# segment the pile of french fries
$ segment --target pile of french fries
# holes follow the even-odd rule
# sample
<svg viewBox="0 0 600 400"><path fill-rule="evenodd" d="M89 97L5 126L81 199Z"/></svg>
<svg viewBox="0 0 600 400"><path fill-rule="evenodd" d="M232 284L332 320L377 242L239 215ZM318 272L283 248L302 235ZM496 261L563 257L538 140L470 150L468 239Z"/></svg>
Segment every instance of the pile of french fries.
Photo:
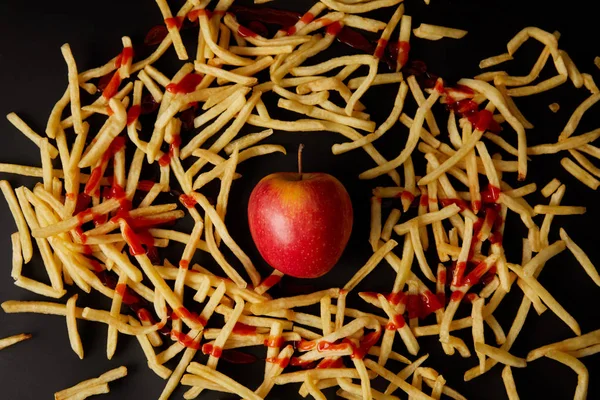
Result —
<svg viewBox="0 0 600 400"><path fill-rule="evenodd" d="M540 190L549 204L530 204L525 197L539 190L535 182L513 188L504 180L509 173L526 180L529 156L569 152L560 162L566 171L594 190L600 185L600 171L585 154L600 159L600 149L591 144L600 136L600 130L577 134L580 118L600 99L600 94L590 74L581 73L558 43L559 34L528 26L507 43L507 52L481 61L482 69L517 59L517 49L530 38L546 46L528 76L511 76L503 71L485 72L450 88L439 78L433 87L422 87L415 76L402 73L415 40L462 39L468 32L424 23L415 29L400 0L343 1L323 0L314 4L295 25L268 39L239 24L234 14L227 12L234 0L189 0L174 14L165 0L156 0L169 32L149 58L134 61L131 38L123 37L123 51L104 65L81 73L67 43L61 48L68 70L68 87L51 112L44 135L38 134L13 112L6 118L40 149L41 167L0 164L0 172L42 178L33 189L0 183L18 230L12 236L12 277L17 286L55 301L5 301L1 308L7 313L34 313L64 316L72 349L81 359L85 355L76 322L78 318L107 325L107 358L114 357L120 335L135 335L152 371L167 382L159 399L168 399L180 384L189 387L183 398L194 399L205 390L233 393L245 399L265 398L275 385L301 383L299 394L324 400L324 388L339 387L336 395L349 399L395 399L398 388L412 399L464 398L437 371L423 365L428 357L418 343L421 336L437 336L445 353L477 358L474 367L464 373L465 382L482 375L499 363L509 399L519 398L511 370L545 356L571 367L579 376L574 398L586 398L589 375L580 358L600 352L600 330L583 334L577 322L538 281L543 268L556 255L568 249L598 286L600 276L585 252L559 227L560 241L548 242L554 216L585 214L585 207L561 204L567 186L555 178ZM332 131L349 140L332 146L334 155L362 148L376 165L358 176L362 180L387 175L391 185L373 188L369 240L373 253L344 286L293 297L273 298L267 292L283 277L277 270L264 279L228 231L226 217L231 186L241 176L236 172L238 164L251 158L286 151L281 145L259 144L277 131ZM554 143L528 147L526 131L533 128L512 99L550 90L567 82L592 93L575 111ZM532 306L538 315L551 309L577 336L536 349L523 358L509 353ZM254 346L265 346L264 381L249 389L217 370L224 352ZM331 48L344 26L380 34L375 54L343 56L310 66L310 58ZM389 116L381 125L372 120L361 100L370 87L393 84L398 90ZM125 366L55 394L55 399L77 399L108 392L108 382L126 376ZM508 260L502 245L506 218L519 217L526 228L521 260ZM360 291L362 281L385 260L397 275L387 293ZM522 290L524 297L507 334L493 314L511 290ZM406 142L397 157L387 161L376 148L377 140L391 130L407 131ZM150 137L140 137L142 97L147 91L159 106ZM179 31L184 18L199 21L196 56L188 55ZM96 290L113 301L109 310L77 307L78 295ZM33 260L34 246L40 253L50 284L26 278L22 267ZM170 78L152 65L172 46L183 66ZM278 95L278 107L304 116L287 122L272 118L261 96ZM380 59L394 33L398 38L396 71L380 72ZM155 247L163 248L177 242L186 246L177 263L154 258ZM81 105L80 91L98 92L94 80L112 74L109 84L91 105ZM222 269L216 274L192 262L197 250L210 255ZM370 313L346 307L346 298L357 295L381 311ZM195 133L182 133L181 113L196 106ZM189 216L195 223L190 234L163 226ZM433 107L440 102L451 108L443 133ZM220 191L215 205L202 192L206 184L219 179ZM367 18L363 13L384 8L394 10L388 22ZM401 205L384 218L381 203L384 198L400 198ZM174 189L182 192L178 203L159 204L159 195ZM550 57L558 74L534 84ZM108 116L103 126L94 132L86 120L95 113ZM142 170L159 167L159 182L141 180ZM413 117L402 112L409 93L419 108ZM23 334L0 340L0 350L31 336ZM471 347L452 332L471 328L473 340ZM389 382L383 393L371 387L371 380L379 376ZM204 328L215 314L225 317L221 328ZM318 304L321 314L313 315L296 309ZM455 319L459 306L471 309L471 317ZM415 172L414 159L425 158L427 170ZM241 129L248 125L265 129L240 137ZM485 324L495 334L495 343L485 343ZM488 143L498 145L505 154L489 154ZM183 304L185 291L194 293L193 304ZM470 106L470 115L453 106L461 102ZM180 360L173 371L164 364L178 356ZM435 324L420 325L429 314L435 314ZM344 104L328 99L336 92ZM224 257L223 247L227 247L235 257ZM506 131L500 136L492 127L498 125ZM205 362L198 362L200 352L209 355ZM417 216L409 214L416 198ZM78 292L64 302L67 292ZM136 150L130 160L126 149Z"/></svg>

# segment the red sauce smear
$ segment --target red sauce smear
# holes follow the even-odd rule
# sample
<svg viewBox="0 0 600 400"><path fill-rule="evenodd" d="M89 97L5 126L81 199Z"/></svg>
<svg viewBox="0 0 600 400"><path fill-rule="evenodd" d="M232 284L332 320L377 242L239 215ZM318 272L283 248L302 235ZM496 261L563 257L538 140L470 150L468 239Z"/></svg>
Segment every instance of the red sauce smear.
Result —
<svg viewBox="0 0 600 400"><path fill-rule="evenodd" d="M127 285L125 284L117 284L116 289L115 287L115 292L121 296L122 297L124 297L127 287Z"/></svg>
<svg viewBox="0 0 600 400"><path fill-rule="evenodd" d="M439 80L435 82L434 90L436 90L439 94L443 94L444 92L444 88L443 81Z"/></svg>
<svg viewBox="0 0 600 400"><path fill-rule="evenodd" d="M386 326L386 330L397 330L403 328L405 325L405 321L402 315L398 314L394 316L393 320L389 322Z"/></svg>
<svg viewBox="0 0 600 400"><path fill-rule="evenodd" d="M148 192L153 188L156 183L152 181L148 180L141 180L138 182L137 189L138 190L144 192Z"/></svg>
<svg viewBox="0 0 600 400"><path fill-rule="evenodd" d="M418 294L409 294L408 296L407 307L408 315L409 319L418 318L420 314L420 298Z"/></svg>
<svg viewBox="0 0 600 400"><path fill-rule="evenodd" d="M186 270L189 268L189 261L187 260L181 260L179 263L179 267Z"/></svg>
<svg viewBox="0 0 600 400"><path fill-rule="evenodd" d="M266 278L260 283L260 286L264 286L270 288L277 284L281 279L282 277L278 275L271 275Z"/></svg>
<svg viewBox="0 0 600 400"><path fill-rule="evenodd" d="M466 262L458 262L453 270L453 274L452 285L455 286L462 286L463 282L463 277L467 267Z"/></svg>
<svg viewBox="0 0 600 400"><path fill-rule="evenodd" d="M167 85L166 90L171 93L178 94L187 94L195 91L196 87L201 83L203 76L192 72L188 74L184 77L177 83L171 83Z"/></svg>
<svg viewBox="0 0 600 400"><path fill-rule="evenodd" d="M437 296L432 292L427 290L420 294L420 298L421 302L420 307L421 313L420 317L424 318L438 310L443 307Z"/></svg>
<svg viewBox="0 0 600 400"><path fill-rule="evenodd" d="M319 352L326 351L337 351L344 350L348 348L348 343L329 342L327 341L320 341L317 345L317 349Z"/></svg>
<svg viewBox="0 0 600 400"><path fill-rule="evenodd" d="M457 101L455 101L450 95L446 95L446 105L447 109L453 111L460 116L468 119L475 129L482 130L487 130L498 133L502 130L501 126L493 119L492 113L487 110L479 110L479 105L469 98ZM452 89L456 91L456 88Z"/></svg>
<svg viewBox="0 0 600 400"><path fill-rule="evenodd" d="M305 25L310 23L315 17L312 13L308 12L304 14L300 20ZM287 31L288 36L289 35L293 35L295 34L297 30L295 25L292 25Z"/></svg>
<svg viewBox="0 0 600 400"><path fill-rule="evenodd" d="M274 337L273 336L269 336L269 338L265 339L264 344L267 347L273 348L277 348L282 346L284 342L284 340L282 336L278 336ZM312 348L313 346L314 348L314 342L313 344Z"/></svg>
<svg viewBox="0 0 600 400"><path fill-rule="evenodd" d="M194 197L191 195L182 194L179 198L179 200L183 203L186 208L193 208L197 203Z"/></svg>
<svg viewBox="0 0 600 400"><path fill-rule="evenodd" d="M76 206L74 212L75 215L83 211L89 207L91 203L92 199L88 194L84 193L79 193L76 198ZM66 195L72 200L75 195L72 193ZM68 196L71 195L71 197Z"/></svg>
<svg viewBox="0 0 600 400"><path fill-rule="evenodd" d="M165 38L168 34L168 29L163 25L157 25L150 30L147 34L144 40L144 44L147 46L154 46L160 44Z"/></svg>
<svg viewBox="0 0 600 400"><path fill-rule="evenodd" d="M237 32L239 36L244 37L249 37L254 38L258 36L255 32L241 25L239 25Z"/></svg>
<svg viewBox="0 0 600 400"><path fill-rule="evenodd" d="M189 12L187 15L188 20L192 22L197 20L200 17L198 16L202 16L206 15L208 17L206 18L211 18L212 14L210 10L202 9L197 9Z"/></svg>
<svg viewBox="0 0 600 400"><path fill-rule="evenodd" d="M386 48L388 44L388 40L383 38L378 39L378 43L374 53L374 57L381 59L383 56Z"/></svg>
<svg viewBox="0 0 600 400"><path fill-rule="evenodd" d="M141 110L141 114L144 115L150 114L154 112L159 108L159 104L155 101L153 96L149 93L147 93L142 97Z"/></svg>
<svg viewBox="0 0 600 400"><path fill-rule="evenodd" d="M424 207L427 207L429 202L429 200L428 195L425 194L420 196L420 202L419 204Z"/></svg>
<svg viewBox="0 0 600 400"><path fill-rule="evenodd" d="M393 293L384 294L385 297L388 302L393 305L397 305L401 303L405 303L407 298L407 297L403 292L399 292L395 293L391 292ZM370 297L376 299L377 299L378 295L378 293L374 292L361 292L362 295L366 297Z"/></svg>
<svg viewBox="0 0 600 400"><path fill-rule="evenodd" d="M119 89L119 87L121 83L121 79L120 75L118 71L116 71L112 76L109 82L103 91L103 96L107 101L116 95Z"/></svg>
<svg viewBox="0 0 600 400"><path fill-rule="evenodd" d="M495 232L494 232L490 235L489 240L491 244L497 244L502 245L503 240L503 236L501 232L497 231Z"/></svg>
<svg viewBox="0 0 600 400"><path fill-rule="evenodd" d="M171 333L171 337L176 340L182 345L187 348L198 350L200 349L200 346L199 341L195 341L194 338L193 338L188 335L181 332L175 331L173 330Z"/></svg>
<svg viewBox="0 0 600 400"><path fill-rule="evenodd" d="M140 238L130 226L125 222L123 226L123 231L122 233L125 240L129 246L130 250L130 254L134 256L145 254L145 250L142 245L142 242Z"/></svg>
<svg viewBox="0 0 600 400"><path fill-rule="evenodd" d="M184 18L182 17L169 17L171 18L166 18L164 21L167 28L168 29L175 29L179 30L181 27L183 23Z"/></svg>
<svg viewBox="0 0 600 400"><path fill-rule="evenodd" d="M334 368L344 368L343 358L332 359L330 358L328 359L324 359L315 367L319 369Z"/></svg>
<svg viewBox="0 0 600 400"><path fill-rule="evenodd" d="M150 322L152 319L152 317L150 313L147 309L142 309L138 311L138 318L141 320L139 321Z"/></svg>
<svg viewBox="0 0 600 400"><path fill-rule="evenodd" d="M181 307L175 310L175 314L181 318L184 319L192 320L204 326L205 326L207 322L205 318L201 316L191 312L185 307Z"/></svg>
<svg viewBox="0 0 600 400"><path fill-rule="evenodd" d="M343 27L341 31L337 36L337 40L340 42L358 50L360 50L368 54L372 54L375 50L375 46L370 42L361 34L357 31L347 27Z"/></svg>
<svg viewBox="0 0 600 400"><path fill-rule="evenodd" d="M223 350L221 347L206 343L202 347L202 352L205 354L209 354L212 356L216 358L220 358L223 352Z"/></svg>
<svg viewBox="0 0 600 400"><path fill-rule="evenodd" d="M327 26L326 33L330 35L336 36L340 33L342 29L342 25L338 22L337 21Z"/></svg>
<svg viewBox="0 0 600 400"><path fill-rule="evenodd" d="M478 283L483 276L488 270L489 269L488 265L484 262L482 262L474 268L467 276L464 281L464 285L473 286Z"/></svg>
<svg viewBox="0 0 600 400"><path fill-rule="evenodd" d="M175 150L179 148L181 143L181 139L180 136L176 136L171 144L168 152L163 154L164 155L159 158L159 165L162 167L168 166L174 154Z"/></svg>
<svg viewBox="0 0 600 400"><path fill-rule="evenodd" d="M270 363L277 364L283 369L287 367L288 366L290 362L290 358L288 357L279 358L275 357L270 357L266 359L266 362Z"/></svg>
<svg viewBox="0 0 600 400"><path fill-rule="evenodd" d="M236 334L243 335L252 335L256 334L257 330L257 327L248 325L238 322L234 325L233 331L232 332Z"/></svg>
<svg viewBox="0 0 600 400"><path fill-rule="evenodd" d="M133 48L129 46L123 48L123 51L119 54L115 60L115 67L118 68L128 63L133 59L134 53Z"/></svg>
<svg viewBox="0 0 600 400"><path fill-rule="evenodd" d="M250 354L235 350L227 350L222 352L221 359L224 361L234 364L251 364L257 361L257 357L251 354Z"/></svg>
<svg viewBox="0 0 600 400"><path fill-rule="evenodd" d="M140 105L134 105L128 110L127 115L127 124L128 126L134 123L138 119L140 115L142 110Z"/></svg>
<svg viewBox="0 0 600 400"><path fill-rule="evenodd" d="M354 343L348 339L344 339L343 342L351 343L350 344L354 352L351 354L351 358L363 359L367 354L370 348L378 342L381 335L381 330L377 330L366 335L363 338L360 342L358 348Z"/></svg>
<svg viewBox="0 0 600 400"><path fill-rule="evenodd" d="M310 360L306 361L298 357L292 357L289 363L289 365L293 366L297 366L303 369L311 369L316 362Z"/></svg>
<svg viewBox="0 0 600 400"><path fill-rule="evenodd" d="M398 47L397 57L397 61L400 65L401 67L405 65L408 61L410 49L410 45L409 42L405 41L399 41L397 45Z"/></svg>
<svg viewBox="0 0 600 400"><path fill-rule="evenodd" d="M445 285L446 283L447 275L447 271L445 270L440 270L438 273L437 280L441 283L439 284Z"/></svg>
<svg viewBox="0 0 600 400"><path fill-rule="evenodd" d="M488 183L487 189L481 192L482 201L485 203L497 203L499 196L501 192L501 189L493 185L489 184Z"/></svg>
<svg viewBox="0 0 600 400"><path fill-rule="evenodd" d="M111 187L105 187L103 191L103 197L106 199L119 199L120 203L120 211L128 211L131 209L131 205L129 201L125 197L125 191L118 183L114 182Z"/></svg>
<svg viewBox="0 0 600 400"><path fill-rule="evenodd" d="M445 207L455 204L459 207L461 212L466 210L468 209L468 205L467 204L464 200L460 199L456 199L444 198L446 199L441 199L439 200L442 206Z"/></svg>
<svg viewBox="0 0 600 400"><path fill-rule="evenodd" d="M400 194L400 198L410 202L412 204L413 200L414 202L415 197L412 193L406 190Z"/></svg>
<svg viewBox="0 0 600 400"><path fill-rule="evenodd" d="M464 292L463 294L462 292L457 290L457 291L452 292L451 299L451 301L461 301L464 296Z"/></svg>
<svg viewBox="0 0 600 400"><path fill-rule="evenodd" d="M311 350L315 348L316 342L312 341L307 341L303 339L301 339L297 346L297 349L301 351L307 351ZM267 341L265 341L265 345L269 347L272 347L267 345ZM271 346L274 347L276 346Z"/></svg>

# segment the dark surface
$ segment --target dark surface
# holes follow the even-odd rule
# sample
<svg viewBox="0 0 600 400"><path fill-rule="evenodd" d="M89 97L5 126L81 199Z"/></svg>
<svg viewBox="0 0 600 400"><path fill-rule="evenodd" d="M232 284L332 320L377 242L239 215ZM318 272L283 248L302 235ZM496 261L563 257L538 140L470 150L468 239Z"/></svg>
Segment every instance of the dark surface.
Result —
<svg viewBox="0 0 600 400"><path fill-rule="evenodd" d="M62 43L69 42L81 70L101 65L120 51L122 35L129 35L139 42L147 30L162 20L154 2L140 0L91 2L68 1L1 2L0 9L0 115L14 110L38 132L42 133L51 108L66 88L66 69L59 48ZM427 7L420 1L410 1L405 5L415 27L422 21L470 30L465 40L432 42L413 39L411 56L426 60L431 70L451 81L477 74L479 59L504 52L506 42L521 28L530 25L562 32L561 47L569 52L580 69L600 78L592 61L597 53L597 17L579 1L572 1L553 8L545 1L434 1ZM79 322L86 358L81 362L69 348L64 317L1 314L0 319L0 338L27 331L35 338L0 352L0 399L49 399L57 391L121 365L129 367L129 377L111 385L111 399L157 399L165 383L146 368L144 357L135 339L120 334L117 353L112 361L105 360L106 325ZM368 201L372 187L392 184L387 177L365 182L357 179L358 174L374 164L360 149L338 157L331 156L330 145L343 140L339 135L324 133L276 134L267 142L282 143L292 154L299 143L305 143L304 170L329 172L339 178L349 190L355 208L355 227L349 246L336 270L318 281L286 282L287 290L301 290L298 285L312 285L316 288L343 285L371 254L368 242ZM563 204L588 205L588 212L584 217L556 217L551 241L557 239L557 226L563 226L595 262L600 259L595 233L600 214L595 204L598 195L574 180L559 167L560 156L544 156L531 163L527 183L535 181L540 189L555 175L568 185ZM540 279L545 286L579 322L584 333L599 328L600 314L597 301L599 291L570 254L565 252L549 263ZM547 94L517 100L518 104L536 128L528 132L529 143L553 142L576 105L589 95L585 89L575 90L570 83ZM268 173L295 168L295 155L278 155L249 160L239 168L245 179L234 184L227 218L231 231L238 242L260 266L260 259L250 239L245 214L247 200L255 183ZM476 358L445 357L435 337L420 339L422 351L431 353L427 364L441 372L451 386L472 399L506 399L498 365L484 376L468 383L462 381L463 372L477 363ZM541 358L522 370L512 370L522 399L539 398L567 399L574 396L576 373L553 361ZM511 352L524 357L531 348L573 336L568 327L549 311L538 317L533 310ZM0 283L0 302L11 299L38 300L42 298L13 286L10 276L10 235L16 228L4 203L0 209L2 279ZM0 152L0 161L40 166L38 149L2 118L0 124L3 140ZM370 90L364 100L374 121L383 122L391 107L395 86ZM218 368L254 388L258 385L263 365L235 366L221 362ZM516 61L506 67L514 74L527 74L542 48L539 44L528 44L516 54ZM508 223L506 242L509 260L520 262L520 242L526 233L514 214ZM392 270L383 264L359 286L359 290L391 290ZM406 130L397 126L375 145L389 159L401 150ZM495 314L504 329L508 330L522 296L517 286ZM600 398L600 385L596 379L600 371L598 355L583 359L591 373L589 399ZM24 275L45 281L41 262L37 256L23 271ZM109 301L96 295L80 298L79 304L108 309ZM271 6L305 11L310 1L274 1ZM172 48L160 66L168 73L179 65ZM296 388L288 387L272 391L272 398L290 398L296 395ZM12 176L0 175L15 185L31 185L36 181ZM593 112L588 112L577 132L593 128ZM295 118L291 112L278 112L271 106L272 117ZM562 109L555 115L546 106L556 100ZM196 254L196 261L210 266L207 254ZM183 248L175 245L169 253L174 260ZM342 44L329 50L337 54L348 51ZM529 200L532 205L546 201L534 194ZM207 392L202 398L223 398L227 396ZM348 303L364 308L355 294ZM459 334L470 344L470 329ZM514 134L508 129L504 136L515 144ZM378 13L379 19L388 20L390 12ZM402 366L389 363L390 370L398 371ZM389 210L390 203L384 203L384 218ZM414 104L409 105L406 112L414 113ZM544 77L555 73L547 68ZM181 389L172 397L181 398ZM438 118L441 127L445 120ZM514 185L513 176L507 178Z"/></svg>

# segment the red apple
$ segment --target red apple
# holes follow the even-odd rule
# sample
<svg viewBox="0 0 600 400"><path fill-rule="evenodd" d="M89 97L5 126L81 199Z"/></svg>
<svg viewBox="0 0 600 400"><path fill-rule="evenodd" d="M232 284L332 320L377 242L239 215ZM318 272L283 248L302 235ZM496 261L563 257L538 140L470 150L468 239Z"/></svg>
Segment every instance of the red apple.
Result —
<svg viewBox="0 0 600 400"><path fill-rule="evenodd" d="M353 223L353 211L350 198L344 186L333 176L323 173L302 173L299 167L300 172L296 173L289 172L271 174L262 179L254 189L250 197L248 208L249 225L252 237L260 253L269 265L287 275L303 278L316 278L330 271L339 259L349 239Z"/></svg>

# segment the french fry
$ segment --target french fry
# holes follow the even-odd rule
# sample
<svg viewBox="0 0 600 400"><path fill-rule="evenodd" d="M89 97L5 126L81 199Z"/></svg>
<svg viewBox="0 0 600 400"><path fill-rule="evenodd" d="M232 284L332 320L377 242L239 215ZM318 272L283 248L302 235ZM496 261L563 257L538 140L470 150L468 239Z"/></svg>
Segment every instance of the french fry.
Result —
<svg viewBox="0 0 600 400"><path fill-rule="evenodd" d="M480 343L485 343L484 333L483 318L482 312L483 312L484 298L478 298L472 302L473 307L472 310L472 316L473 320L472 333L474 344L476 346ZM476 349L479 361L480 371L483 372L485 368L485 354L484 354Z"/></svg>
<svg viewBox="0 0 600 400"><path fill-rule="evenodd" d="M574 132L578 126L585 112L600 100L600 94L594 94L589 97L577 107L575 111L572 115L559 136L559 141L569 138Z"/></svg>
<svg viewBox="0 0 600 400"><path fill-rule="evenodd" d="M388 253L399 244L394 240L390 240L382 246L378 248L365 264L344 286L344 290L350 291L356 287L379 263L384 257Z"/></svg>
<svg viewBox="0 0 600 400"><path fill-rule="evenodd" d="M76 307L77 295L73 295L67 302L66 309L66 319L68 331L69 341L73 350L81 360L84 356L84 352L77 326L76 315Z"/></svg>
<svg viewBox="0 0 600 400"><path fill-rule="evenodd" d="M577 385L574 398L578 400L587 398L589 379L589 372L583 363L574 357L557 350L552 350L545 355L547 357L557 361L569 367L578 374Z"/></svg>
<svg viewBox="0 0 600 400"><path fill-rule="evenodd" d="M399 90L394 103L394 106L392 111L384 123L374 132L365 136L359 140L346 144L333 145L332 150L334 154L340 154L355 148L361 147L368 143L371 143L379 138L389 130L398 119L402 112L403 107L408 88L408 86L403 81L400 85Z"/></svg>
<svg viewBox="0 0 600 400"><path fill-rule="evenodd" d="M7 348L22 341L30 339L33 336L30 334L25 334L21 333L23 334L14 335L6 338L0 339L0 350L6 349Z"/></svg>
<svg viewBox="0 0 600 400"><path fill-rule="evenodd" d="M97 378L90 379L82 382L70 388L55 393L55 400L65 400L73 396L82 391L87 390L93 387L111 382L124 377L127 375L127 368L123 366L112 370L111 370L101 375Z"/></svg>
<svg viewBox="0 0 600 400"><path fill-rule="evenodd" d="M511 368L508 364L502 369L502 377L504 384L509 400L518 400L519 398L514 380Z"/></svg>
<svg viewBox="0 0 600 400"><path fill-rule="evenodd" d="M9 206L9 208L17 226L19 233L19 239L21 243L21 247L25 263L29 263L33 255L33 249L28 226L18 201L12 188L8 182L3 179L0 183L0 187Z"/></svg>
<svg viewBox="0 0 600 400"><path fill-rule="evenodd" d="M595 191L600 185L600 181L596 179L590 174L582 168L575 164L571 159L567 158L561 159L561 164L566 171L581 182Z"/></svg>
<svg viewBox="0 0 600 400"><path fill-rule="evenodd" d="M7 120L24 135L39 147L41 148L42 143L44 139L26 124L16 113L12 112L6 116ZM49 149L49 153L52 159L56 158L58 155L58 151L53 145L48 145Z"/></svg>
<svg viewBox="0 0 600 400"><path fill-rule="evenodd" d="M521 368L527 366L526 360L512 355L507 352L507 351L487 345L483 343L475 343L475 347L477 351L482 353L495 360L509 366Z"/></svg>
<svg viewBox="0 0 600 400"><path fill-rule="evenodd" d="M600 276L597 271L597 270L583 250L571 239L562 227L560 230L560 237L564 242L566 246L571 252L579 262L586 272L593 280L597 285L600 285Z"/></svg>
<svg viewBox="0 0 600 400"><path fill-rule="evenodd" d="M581 334L581 331L577 322L550 294L536 279L525 275L524 270L519 266L512 264L508 264L510 269L518 275L520 279L524 280L535 292L553 312L567 324L577 335Z"/></svg>
<svg viewBox="0 0 600 400"><path fill-rule="evenodd" d="M111 392L107 383L103 383L83 389L77 393L73 395L68 397L69 400L80 400L87 399L88 397L100 394L105 394Z"/></svg>
<svg viewBox="0 0 600 400"><path fill-rule="evenodd" d="M413 30L413 33L416 37L429 39L432 40L438 40L435 38L441 38L445 37L455 39L460 39L464 37L467 33L467 31L458 29L450 28L422 23L419 27Z"/></svg>
<svg viewBox="0 0 600 400"><path fill-rule="evenodd" d="M427 112L439 97L440 93L436 89L433 92L422 106L420 106L415 116L414 122L410 130L410 134L404 149L397 158L370 170L366 171L359 175L359 179L372 179L385 173L403 164L411 154L415 148L419 139L421 129ZM419 182L421 186L426 185L421 178Z"/></svg>

